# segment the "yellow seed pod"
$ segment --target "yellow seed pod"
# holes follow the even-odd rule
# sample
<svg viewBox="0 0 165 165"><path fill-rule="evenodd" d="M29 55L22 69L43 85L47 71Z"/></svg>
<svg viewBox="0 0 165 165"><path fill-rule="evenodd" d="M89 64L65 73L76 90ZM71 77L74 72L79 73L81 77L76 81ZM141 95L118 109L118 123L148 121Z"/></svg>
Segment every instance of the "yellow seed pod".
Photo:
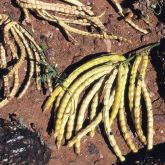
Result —
<svg viewBox="0 0 165 165"><path fill-rule="evenodd" d="M134 109L134 117L135 127L138 135L141 141L145 144L146 144L146 138L143 133L143 131L141 125L140 113L141 105L140 103L141 99L141 93L142 83L144 80L145 76L148 63L148 55L146 52L143 56L142 60L142 64L139 74L140 72L138 79L137 85L135 93Z"/></svg>
<svg viewBox="0 0 165 165"><path fill-rule="evenodd" d="M27 0L25 1L17 0L18 5L22 8L25 13L25 18L29 20L28 12L27 9L32 10L38 15L42 18L48 21L55 22L59 24L65 31L69 36L72 36L68 33L71 32L76 33L81 35L85 35L93 37L106 38L113 39L117 39L125 41L129 41L121 37L114 36L108 33L103 23L100 21L99 16L96 16L91 9L91 7L83 5L81 2L77 1L72 1L68 0L65 2L69 2L71 5L55 3L48 3L36 0L35 1L31 1ZM95 28L100 29L100 30L102 34L95 33L91 33L84 31L78 29L70 26L68 23L74 24L74 20L76 21L80 18L84 19L87 23ZM66 16L68 18L67 19L55 15L59 14L58 15ZM50 14L46 11L53 11L56 13L54 14ZM84 22L81 24L81 22L78 22L80 25L84 25Z"/></svg>
<svg viewBox="0 0 165 165"><path fill-rule="evenodd" d="M89 104L96 93L101 87L103 84L104 78L106 77L102 77L92 88L88 93L87 95L83 100L82 104L81 104L77 119L76 128L77 133L81 128L82 128L85 115L85 113L87 109L89 106ZM80 144L77 144L81 142L78 140L75 145L75 148L79 148L78 150L79 152L80 150ZM72 132L73 130L74 122L72 122L71 129ZM69 124L68 122L68 126L70 126ZM79 154L81 152L77 153Z"/></svg>
<svg viewBox="0 0 165 165"><path fill-rule="evenodd" d="M25 59L26 55L25 49L24 46L19 37L13 29L14 28L11 28L12 36L13 34L14 38L18 45L20 49L21 53L21 55L18 61L9 72L8 74L9 76L13 74L16 70L20 68L20 67L23 63Z"/></svg>
<svg viewBox="0 0 165 165"><path fill-rule="evenodd" d="M77 107L77 102L74 100L77 100L79 95L80 95L83 90L91 83L104 75L110 71L112 67L108 66L105 66L99 67L95 69L95 72L93 71L89 71L88 74L86 74L81 77L69 88L68 89L68 93L67 91L61 102L57 116L55 131L56 134L58 134L58 132L60 129L61 124L61 120L65 111L67 104L68 106L69 100L70 102L74 101L74 107ZM79 94L74 93L77 88L79 92L76 92ZM93 73L91 74L89 74L89 72ZM75 94L74 95L74 96L71 95ZM90 76L92 77L89 77Z"/></svg>
<svg viewBox="0 0 165 165"><path fill-rule="evenodd" d="M73 139L68 142L68 147L72 147L77 141L78 140L80 140L86 135L99 124L102 120L102 113L100 112L92 122L85 128L80 131Z"/></svg>
<svg viewBox="0 0 165 165"><path fill-rule="evenodd" d="M82 65L73 71L69 76L63 83L64 88L66 88L67 90L68 87L78 76L79 75L85 71L91 68L100 64L100 65L104 63L112 61L113 62L121 61L125 60L125 57L120 55L108 54L110 55L106 56L99 57L95 59L91 60L88 62ZM46 102L44 106L44 111L45 111L49 110L51 106L55 99L63 89L63 87L59 85L55 89L52 93L48 100Z"/></svg>
<svg viewBox="0 0 165 165"><path fill-rule="evenodd" d="M124 156L123 156L121 151L118 146L114 137L112 133L110 122L109 115L109 111L114 101L115 94L115 90L113 90L108 102L107 104L107 99L109 98L105 98L104 103L105 101L104 105L102 113L103 111L103 118L104 128L110 144L112 147L115 153L119 158L122 162L123 161L125 160ZM105 95L108 96L108 95L109 94Z"/></svg>
<svg viewBox="0 0 165 165"><path fill-rule="evenodd" d="M31 50L27 41L21 32L15 27L13 27L14 30L19 36L22 41L22 44L23 42L25 48L27 52L27 59L29 62L30 67L29 68L28 73L29 71L28 76L27 78L26 76L26 82L23 83L25 84L23 89L21 89L23 90L19 92L18 98L20 98L24 95L28 88L31 82L32 77L34 74L34 59L32 50Z"/></svg>
<svg viewBox="0 0 165 165"><path fill-rule="evenodd" d="M99 92L97 92L93 98L91 104L91 109L89 113L90 113L89 115L90 123L96 116L97 110L99 102ZM89 135L90 137L94 137L95 133L95 129L94 129L90 131Z"/></svg>
<svg viewBox="0 0 165 165"><path fill-rule="evenodd" d="M123 78L122 82L123 86L122 92L120 98L121 96L119 111L119 124L121 128L122 133L125 140L130 149L135 153L138 151L131 138L128 131L127 126L125 114L125 107L124 102L125 98L124 100L125 96L125 89L127 80L128 74L129 69L128 66L125 65L125 69Z"/></svg>
<svg viewBox="0 0 165 165"><path fill-rule="evenodd" d="M152 104L150 96L146 86L146 84L143 80L142 85L142 93L145 101L147 112L147 149L150 150L153 148L153 144L154 128L154 121L153 117Z"/></svg>
<svg viewBox="0 0 165 165"><path fill-rule="evenodd" d="M0 101L0 108L2 108L4 106L16 95L19 85L18 70L16 70L14 74L14 83L11 91L8 96L9 97L7 97Z"/></svg>
<svg viewBox="0 0 165 165"><path fill-rule="evenodd" d="M0 59L1 63L0 68L5 69L7 67L6 52L3 46L4 45L0 45ZM4 91L4 95L6 98L9 94L9 80L7 75L4 75L3 78Z"/></svg>
<svg viewBox="0 0 165 165"><path fill-rule="evenodd" d="M66 112L62 119L61 126L61 128L57 137L57 141L56 143L58 150L60 148L64 135L66 125L68 121L70 113L71 108L71 104L70 103L66 110ZM54 137L56 138L55 135Z"/></svg>
<svg viewBox="0 0 165 165"><path fill-rule="evenodd" d="M132 21L133 13L131 12L130 11L126 17L125 16L125 21L131 26L138 31L142 33L146 34L150 33L146 30L141 28Z"/></svg>
<svg viewBox="0 0 165 165"><path fill-rule="evenodd" d="M112 0L112 1L118 10L119 14L122 16L124 16L122 7L121 6L118 0Z"/></svg>
<svg viewBox="0 0 165 165"><path fill-rule="evenodd" d="M112 111L110 115L110 126L111 126L113 122L117 115L119 108L120 103L121 95L123 88L123 83L121 83L123 78L124 72L125 69L124 64L121 63L119 66L118 73L117 82L115 95L114 102L112 106Z"/></svg>
<svg viewBox="0 0 165 165"><path fill-rule="evenodd" d="M140 62L142 58L141 54L140 56L139 54L135 59L135 60L131 69L130 77L129 82L129 87L128 91L129 89L128 93L129 103L130 111L132 111L134 101L134 97L135 83L137 76L138 69Z"/></svg>

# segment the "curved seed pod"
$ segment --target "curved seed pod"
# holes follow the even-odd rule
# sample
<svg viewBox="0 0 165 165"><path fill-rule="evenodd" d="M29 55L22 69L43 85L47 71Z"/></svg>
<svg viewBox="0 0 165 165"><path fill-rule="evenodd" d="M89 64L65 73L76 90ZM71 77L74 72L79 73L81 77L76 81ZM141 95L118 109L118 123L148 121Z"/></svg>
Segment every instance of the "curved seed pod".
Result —
<svg viewBox="0 0 165 165"><path fill-rule="evenodd" d="M90 95L90 92L87 96L83 101L79 111L79 113L76 126L76 131L78 132L82 127L85 113L85 109L86 110L88 105L93 97L96 92L96 91L94 91L95 93L93 93L93 95ZM109 92L111 88L117 73L117 69L116 69L112 72L112 76L111 74L110 77L106 82L106 84L107 88L110 88L108 89L104 89L107 91L109 90ZM80 144L77 145L77 143L80 143L80 141L77 141L75 145L76 150L80 152ZM95 89L97 90L101 87L97 88ZM93 89L92 91L91 89L91 94L92 94ZM89 95L89 99L88 97Z"/></svg>
<svg viewBox="0 0 165 165"><path fill-rule="evenodd" d="M92 60L82 65L72 72L69 76L63 83L63 85L67 90L68 87L78 76L79 75L85 71L91 68L100 64L100 65L107 62L111 61L114 62L121 61L125 60L125 57L120 55L112 55L114 54L107 56L103 56ZM59 84L59 86L57 86L49 98L46 102L46 104L44 106L44 111L45 111L49 110L51 106L55 99L63 89L63 87L62 88Z"/></svg>
<svg viewBox="0 0 165 165"><path fill-rule="evenodd" d="M24 18L26 22L30 22L30 20L31 20L29 16L29 12L28 9L24 8L22 8L24 14Z"/></svg>
<svg viewBox="0 0 165 165"><path fill-rule="evenodd" d="M127 125L126 121L125 112L124 100L125 94L125 88L127 80L128 74L129 69L127 65L125 68L125 71L124 76L122 82L123 84L120 103L119 114L119 124L124 138L127 144L131 150L135 153L138 151L132 140L130 136L126 125Z"/></svg>
<svg viewBox="0 0 165 165"><path fill-rule="evenodd" d="M10 93L7 98L4 98L4 99L0 101L0 108L1 108L7 104L16 94L18 89L19 84L18 71L17 69L14 74L15 78L14 77L14 82L13 87Z"/></svg>
<svg viewBox="0 0 165 165"><path fill-rule="evenodd" d="M106 81L104 89L105 94L104 95L104 105L108 105L109 104L109 100L112 87L113 84L117 75L118 71L118 69L114 69L111 75L110 75L108 80Z"/></svg>
<svg viewBox="0 0 165 165"><path fill-rule="evenodd" d="M40 56L43 51L41 48L36 42L30 33L22 27L17 23L15 26L16 26L18 30L19 30L23 33L26 38L27 36L27 39L34 45L34 49L36 46L36 49Z"/></svg>
<svg viewBox="0 0 165 165"><path fill-rule="evenodd" d="M66 113L64 115L62 119L61 126L61 128L57 137L57 148L60 148L60 146L62 142L64 135L66 125L68 121L70 115L71 105L72 104L69 104L66 109Z"/></svg>
<svg viewBox="0 0 165 165"><path fill-rule="evenodd" d="M69 87L69 89L68 93L66 90L66 94L64 94L68 96L66 97L70 97L72 93L72 91L74 91L80 84L93 75L98 73L99 72L103 71L104 70L103 67L109 68L108 67L110 66L100 66L98 67L97 67L88 72L79 78L80 81L75 81L78 83L74 83L74 87L72 84L72 88ZM65 84L68 84L68 87L69 85L69 79L70 75L64 82L63 85L66 89L68 88ZM63 96L64 90L64 88L61 94L62 95L58 97L56 105L57 107L60 102L58 101L60 101L62 96ZM59 95L59 91L61 91L60 88L61 90L61 86L56 86L58 87L54 90L58 90L57 91ZM54 91L53 93L55 94Z"/></svg>
<svg viewBox="0 0 165 165"><path fill-rule="evenodd" d="M142 127L141 126L140 113L140 109L141 93L142 83L144 80L145 75L148 63L148 55L146 54L143 56L141 69L140 71L140 75L139 75L136 89L135 94L134 110L134 117L135 127L138 135L141 141L145 144L146 144L146 138L143 133Z"/></svg>
<svg viewBox="0 0 165 165"><path fill-rule="evenodd" d="M78 6L80 7L75 6L73 7L70 5L65 4L53 3L49 3L36 0L30 0L32 1L26 0L17 0L18 4L23 8L29 9L44 10L53 11L59 13L65 13L73 15L85 15L85 13L83 11L84 7Z"/></svg>
<svg viewBox="0 0 165 165"><path fill-rule="evenodd" d="M3 46L4 45L0 45L0 56L1 66L0 66L3 70L4 69L7 67L6 55L6 52ZM9 80L7 75L4 75L3 77L4 91L4 96L7 97L8 96L10 92L9 91Z"/></svg>
<svg viewBox="0 0 165 165"><path fill-rule="evenodd" d="M111 94L110 98L105 97L104 102L103 113L103 118L104 128L110 144L112 147L115 153L119 158L122 162L123 161L125 160L124 156L123 156L121 151L118 146L114 137L112 133L110 122L109 117L109 112L112 105L114 101L115 94L115 90L113 90L112 92L112 96ZM108 94L108 92L106 96L110 95Z"/></svg>
<svg viewBox="0 0 165 165"><path fill-rule="evenodd" d="M112 1L118 10L119 14L124 17L123 10L119 2L117 1L119 0L112 0Z"/></svg>
<svg viewBox="0 0 165 165"><path fill-rule="evenodd" d="M44 19L51 22L56 22L57 24L58 20L59 20L64 22L68 24L75 24L85 26L90 26L90 24L87 19L83 18L82 20L81 18L76 20L74 19L69 18L65 18L53 15L48 12L44 10L40 11L40 10L35 11ZM69 14L61 14L60 12L60 15L69 16Z"/></svg>
<svg viewBox="0 0 165 165"><path fill-rule="evenodd" d="M125 16L125 21L131 26L138 31L142 33L146 34L150 33L146 30L141 28L132 21L133 14L131 11L126 18Z"/></svg>
<svg viewBox="0 0 165 165"><path fill-rule="evenodd" d="M153 116L152 105L150 96L146 86L146 84L143 80L142 85L142 93L146 104L147 112L147 119L148 117L147 122L148 127L147 125L148 130L147 133L148 131L147 138L147 149L150 150L153 148L153 143L154 129L154 125L153 127L154 123L153 123L154 121Z"/></svg>
<svg viewBox="0 0 165 165"><path fill-rule="evenodd" d="M47 81L48 88L50 92L51 94L53 90L52 82L50 78L48 76Z"/></svg>
<svg viewBox="0 0 165 165"><path fill-rule="evenodd" d="M55 131L56 134L58 134L58 132L60 129L61 124L61 120L63 116L63 115L65 112L65 110L69 102L70 100L70 102L74 101L74 108L75 107L77 106L77 102L76 104L75 100L77 100L80 93L90 84L107 73L108 73L111 67L109 66L104 66L106 67L101 67L100 70L98 69L97 68L95 72L92 72L90 71L92 74L91 73L90 75L88 71L88 74L81 77L73 84L72 85L68 90L70 92L66 92L66 93L61 102L57 116ZM75 92L76 89L78 89L76 93ZM96 73L98 74L95 74ZM78 92L79 91L81 92ZM76 94L77 93L79 94Z"/></svg>
<svg viewBox="0 0 165 165"><path fill-rule="evenodd" d="M113 122L117 115L119 109L120 101L121 97L120 97L122 92L123 86L122 88L123 84L122 81L124 73L125 68L124 65L125 64L120 64L119 66L117 79L117 83L115 95L114 102L112 106L112 111L110 115L110 126L111 126Z"/></svg>
<svg viewBox="0 0 165 165"><path fill-rule="evenodd" d="M14 23L10 24L11 23L7 24L4 28L4 40L7 44L8 43L11 53L13 61L15 59L19 60L17 59L19 59L17 52L17 48L15 44L11 41L9 36L10 34L9 29L10 31L11 27L15 25L15 23L13 24ZM15 97L16 94L18 90L19 86L19 80L18 73L18 69L17 69L14 74L13 77L15 78L13 78L14 80L13 87L10 93L7 97L6 100L9 100L7 101L4 100L4 102L6 105L9 101L10 100L14 97Z"/></svg>
<svg viewBox="0 0 165 165"><path fill-rule="evenodd" d="M75 33L86 36L101 38L104 38L109 39L122 41L126 42L131 43L131 41L127 39L122 37L109 34L108 33L105 38L105 35L105 34L92 33L80 30L72 27L61 21L58 21L59 25L67 32L67 31L70 32Z"/></svg>
<svg viewBox="0 0 165 165"><path fill-rule="evenodd" d="M41 90L40 75L41 70L40 66L41 68L40 64L42 57L41 57L42 55L41 54L42 50L31 35L30 33L23 28L17 24L16 27L17 25L17 27L24 35L29 41L32 47L33 53L34 51L35 63L35 71L36 69L35 73L36 79L35 77L37 90L41 91L39 90ZM32 46L33 45L35 46Z"/></svg>
<svg viewBox="0 0 165 165"><path fill-rule="evenodd" d="M84 119L85 112L87 109L92 99L96 93L101 87L103 84L104 78L106 77L102 77L97 83L96 82L90 91L89 91L87 95L83 100L82 104L81 104L78 116L76 127L76 131L79 131L82 127L82 126Z"/></svg>
<svg viewBox="0 0 165 165"><path fill-rule="evenodd" d="M86 12L85 16L84 13L81 12L80 14L83 14L80 16L79 15L80 19L75 20L75 18L73 19L68 18L70 19L68 19L59 17L52 14L50 14L44 10L40 11L41 10L36 10L37 14L43 18L48 21L56 22L57 23L61 22L66 23L73 23L71 24L76 23L77 25L77 23L84 26L85 25L91 25L100 29L100 31L104 32L108 31L105 28L105 27L98 17L91 11L89 11L89 10L85 8L85 6L83 7ZM67 16L71 16L71 13L58 13L61 15ZM93 33L89 33L87 34L91 34ZM84 32L83 30L82 32ZM82 19L81 17L82 16ZM85 36L85 33L84 34Z"/></svg>
<svg viewBox="0 0 165 165"><path fill-rule="evenodd" d="M5 14L0 14L0 25L2 25L3 23L7 23L6 24L10 22L9 17Z"/></svg>
<svg viewBox="0 0 165 165"><path fill-rule="evenodd" d="M63 89L58 96L55 103L54 111L56 111L58 108L60 104L61 100L65 93L65 90Z"/></svg>
<svg viewBox="0 0 165 165"><path fill-rule="evenodd" d="M129 103L130 110L131 112L133 108L134 98L135 83L138 70L139 65L142 58L141 54L140 56L139 54L135 59L135 60L131 69L129 84L129 88L128 91L129 89L128 93Z"/></svg>
<svg viewBox="0 0 165 165"><path fill-rule="evenodd" d="M76 112L78 101L78 100L80 96L80 95L85 88L87 87L93 82L106 74L107 73L100 72L102 73L98 73L97 75L94 75L87 80L78 87L76 91L73 95L67 107L63 116L63 118L64 118L66 114L66 110L68 111L67 108L70 107L70 103L72 106L70 110L70 114L71 115L73 115L72 119L74 120ZM61 122L62 122L58 117L57 115L57 120L59 121L55 122L59 124L57 125L56 123L55 132L55 137L57 134L57 140L58 138L58 137L60 133L59 133L61 129L61 124L62 126ZM57 146L57 148L59 148L61 144L58 140L57 143L58 141ZM74 107L74 111L73 114L71 114L72 111L71 111ZM67 135L67 132L66 133Z"/></svg>
<svg viewBox="0 0 165 165"><path fill-rule="evenodd" d="M70 105L66 108L66 112L63 117L64 119L65 117L69 112L70 114L69 119L67 125L66 135L66 139L70 139L72 135L72 132L74 128L74 123L76 112L76 105L73 105L73 106L70 104L68 104ZM104 77L102 77L93 87L87 96L89 96L89 97L88 97L90 101L90 96L89 95L93 95L94 92L95 94L97 89L98 90L102 84L102 83L104 79ZM59 136L57 138L57 144L60 145L61 145L61 141L59 140L62 140L63 137L62 136L61 138L62 134L64 131L63 132L62 127L59 132ZM72 112L68 111L68 107L71 108L71 105L72 107L71 111ZM75 101L76 103L78 102L76 101ZM60 133L61 131L62 133ZM77 101L77 98L76 99Z"/></svg>
<svg viewBox="0 0 165 165"><path fill-rule="evenodd" d="M77 133L82 127L84 119L85 113L85 112L87 109L89 105L89 104L96 93L101 87L103 84L104 78L106 77L102 77L92 88L89 92L85 98L84 98L79 111L77 119L76 129ZM67 130L68 136L67 138L69 139L71 137L74 125L74 121L73 119L72 121L72 115L70 116L72 122L73 120L73 122L69 123L68 121L68 125ZM75 148L78 148L75 150L79 152L78 153L76 152L78 155L80 152L80 147L79 143L78 145L76 144L81 142L78 140L75 145ZM75 117L73 118L74 119Z"/></svg>
<svg viewBox="0 0 165 165"><path fill-rule="evenodd" d="M83 137L84 136L86 135L99 124L102 120L102 113L100 112L92 122L85 128L78 133L73 139L68 142L68 147L72 147L77 141L77 140L81 140Z"/></svg>
<svg viewBox="0 0 165 165"><path fill-rule="evenodd" d="M17 29L18 29L22 32L29 42L29 45L33 51L34 55L34 59L35 59L34 63L35 69L35 79L37 91L38 89L40 92L41 88L40 78L41 68L40 64L41 62L42 56L40 52L42 52L42 50L39 46L35 41L34 39L28 31L27 31L23 28L17 24L16 25Z"/></svg>
<svg viewBox="0 0 165 165"><path fill-rule="evenodd" d="M94 14L92 10L90 9L93 7L87 6L86 6L79 1L77 0L62 0L64 1L79 7L82 7L83 11L85 11L88 15L93 16Z"/></svg>
<svg viewBox="0 0 165 165"><path fill-rule="evenodd" d="M115 92L115 90L113 90L111 96L110 95L112 86L115 79L116 77L117 71L118 70L114 71L114 75L109 78L106 83L104 90L105 91L104 98L104 102L103 100L104 106L102 111L103 113L103 119L105 131L109 140L110 143L113 148L115 153L117 154L120 159L124 159L123 158L122 154L118 146L117 145L115 140L112 134L111 133L111 125L110 127L109 116L109 112L114 100ZM109 135L111 134L111 136Z"/></svg>
<svg viewBox="0 0 165 165"><path fill-rule="evenodd" d="M37 13L40 17L48 21L50 21L58 23L65 31L69 36L72 36L68 33L71 32L76 33L81 35L85 35L93 37L106 38L124 41L129 42L131 42L126 39L121 37L114 36L108 33L108 35L105 27L98 17L94 14L90 7L85 6L82 4L84 6L80 6L81 3L78 3L80 5L78 6L73 3L75 3L77 4L77 2L70 2L70 3L75 5L73 6L64 4L52 3L48 3L40 1L19 0L17 0L17 3L24 9L28 9L32 10ZM67 25L65 21L59 17L54 16L56 15L51 14L52 16L43 13L44 10L57 12L55 13L57 14L61 14L61 13L66 16L75 17L74 19L78 19L78 17L85 19L86 19L89 24L94 27L98 29L103 33L101 34L96 34L98 33L93 34L85 31L79 30L68 25Z"/></svg>
<svg viewBox="0 0 165 165"><path fill-rule="evenodd" d="M39 53L35 50L37 49L33 48L35 60L35 79L37 91L38 89L40 91L41 90L40 75L41 70L40 65L41 57L40 59Z"/></svg>
<svg viewBox="0 0 165 165"><path fill-rule="evenodd" d="M40 47L36 42L29 32L27 31L23 28L17 24L16 26L18 29L19 30L22 32L29 42L30 44L31 49L33 50L35 61L36 59L35 66L36 72L35 70L36 76L36 81L37 89L40 90L41 90L40 76L41 72L41 61L45 61L45 57L43 53L43 51ZM47 80L47 82L48 86L51 92L52 89L52 86L50 81L51 81L49 77ZM45 73L46 72L46 68L43 72Z"/></svg>
<svg viewBox="0 0 165 165"><path fill-rule="evenodd" d="M89 115L90 123L96 116L97 109L99 102L99 92L97 92L93 98L91 104L91 109L89 113L90 113ZM95 133L95 129L94 129L90 131L89 134L90 137L94 137Z"/></svg>
<svg viewBox="0 0 165 165"><path fill-rule="evenodd" d="M14 38L18 45L20 49L21 53L21 55L18 61L13 67L10 71L9 69L8 76L9 76L13 74L16 70L20 68L20 67L23 63L25 59L26 55L25 49L24 46L21 41L19 37L16 33L16 32L12 30L12 29L11 27L12 34L14 37Z"/></svg>
<svg viewBox="0 0 165 165"><path fill-rule="evenodd" d="M87 80L92 76L98 73L103 72L106 70L106 72L111 71L113 67L110 65L102 65L104 66L100 66L93 69L84 74L77 80L70 86L72 87L69 87L65 94L65 97L64 95L63 99L61 103L61 107L66 107L68 102L71 97L72 99L72 96L77 88L85 81ZM65 104L65 105L62 103L66 101L67 100L67 102ZM67 80L69 79L66 79L66 82L68 82Z"/></svg>
<svg viewBox="0 0 165 165"><path fill-rule="evenodd" d="M25 48L27 52L28 57L29 56L27 60L31 61L29 62L30 66L28 72L29 72L28 74L28 78L27 76L26 81L23 89L19 92L18 97L18 98L22 98L23 94L24 95L28 88L30 84L32 76L34 75L34 60L33 53L30 48L27 41L21 32L15 27L12 28L14 29L10 31L15 32L19 35L19 36L22 41L22 44L23 42Z"/></svg>

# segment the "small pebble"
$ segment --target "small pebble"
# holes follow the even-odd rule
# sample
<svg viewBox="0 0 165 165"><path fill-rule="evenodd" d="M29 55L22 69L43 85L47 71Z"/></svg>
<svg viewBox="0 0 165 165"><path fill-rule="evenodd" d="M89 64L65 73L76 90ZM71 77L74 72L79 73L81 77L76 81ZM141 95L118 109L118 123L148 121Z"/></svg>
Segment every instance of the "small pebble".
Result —
<svg viewBox="0 0 165 165"><path fill-rule="evenodd" d="M88 145L88 151L91 155L95 154L98 155L99 154L99 150L96 146L95 144L91 143Z"/></svg>

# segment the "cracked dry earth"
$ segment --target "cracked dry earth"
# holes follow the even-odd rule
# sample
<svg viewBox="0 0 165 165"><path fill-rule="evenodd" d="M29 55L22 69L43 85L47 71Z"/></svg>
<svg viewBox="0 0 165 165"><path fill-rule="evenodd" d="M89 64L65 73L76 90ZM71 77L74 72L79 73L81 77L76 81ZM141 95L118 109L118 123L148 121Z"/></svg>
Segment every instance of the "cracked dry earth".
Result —
<svg viewBox="0 0 165 165"><path fill-rule="evenodd" d="M46 52L49 60L53 65L57 64L60 72L62 71L70 65L78 61L88 55L109 51L123 53L127 52L144 45L155 42L163 38L163 34L157 31L161 30L156 28L158 24L158 20L151 11L148 15L153 22L152 33L142 37L142 34L136 31L129 26L122 20L120 20L118 15L108 0L83 0L84 3L91 2L94 11L98 16L105 10L105 15L101 18L108 30L114 34L131 39L132 44L127 44L122 42L112 41L106 41L102 39L98 39L87 37L73 35L77 41L76 46L66 40L58 28L44 21L36 19L35 17L31 15L33 30L31 25L24 25L34 36ZM34 122L43 138L52 151L51 159L49 165L89 165L96 164L94 165L111 164L116 162L116 157L108 147L98 129L96 136L92 140L88 137L82 140L82 150L80 155L78 156L74 153L72 148L68 148L64 146L59 150L57 150L54 144L54 139L46 132L49 120L50 113L43 113L41 108L45 98L50 95L47 93L44 95L36 90L34 81L22 99L18 100L14 99L6 106L0 110L0 117L7 119L9 113L16 113L18 117L22 118L24 123L28 125ZM158 144L165 141L165 103L158 93L163 89L159 89L157 82L157 73L154 66L154 62L152 59L147 71L147 82L151 97L152 97L154 114L155 124L154 123L155 132L154 143ZM21 13L19 8L10 0L0 0L0 12L8 15L15 20L19 20ZM113 131L119 145L123 153L128 154L129 150L117 128L117 123L113 125ZM141 21L137 21L137 24L142 27L147 26ZM137 146L142 147L140 143L137 141ZM50 2L49 0L44 1Z"/></svg>

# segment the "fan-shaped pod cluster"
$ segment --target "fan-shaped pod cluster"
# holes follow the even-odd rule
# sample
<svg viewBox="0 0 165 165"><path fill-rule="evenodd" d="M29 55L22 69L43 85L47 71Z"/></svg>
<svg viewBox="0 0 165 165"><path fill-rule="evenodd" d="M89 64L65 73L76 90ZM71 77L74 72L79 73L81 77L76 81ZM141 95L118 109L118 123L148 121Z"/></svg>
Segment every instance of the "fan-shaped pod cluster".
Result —
<svg viewBox="0 0 165 165"><path fill-rule="evenodd" d="M142 53L139 53L129 59L125 58L123 55L113 54L104 55L93 59L81 65L71 73L61 85L56 86L52 94L48 99L44 107L44 111L49 110L54 102L55 119L54 136L56 140L56 144L59 149L63 141L67 141L69 147L74 146L77 153L80 153L80 142L83 137L88 134L92 137L95 135L95 129L100 123L104 123L104 130L108 138L109 142L118 158L123 162L125 159L118 145L112 132L112 125L117 117L118 118L121 131L126 142L129 147L133 152L137 152L138 149L130 135L127 126L126 105L126 101L129 101L130 113L133 113L133 119L136 131L139 138L143 144L147 144L147 148L150 150L153 146L153 115L151 101L145 82L145 75L148 63L149 53L147 50ZM146 106L147 118L147 126L148 130L146 135L143 133L141 119L141 101L143 97ZM129 62L132 58L133 63L130 68ZM89 123L84 128L85 122ZM126 87L126 86L128 86L128 91Z"/></svg>
<svg viewBox="0 0 165 165"><path fill-rule="evenodd" d="M103 24L100 20L98 16L95 15L90 6L87 6L77 0L62 0L66 3L48 3L38 0L17 0L18 5L23 9L25 16L25 18L28 22L29 18L29 10L34 11L38 16L47 21L54 22L58 24L65 30L66 34L70 37L72 37L70 33L74 33L88 36L102 38L106 38L124 41L128 41L127 39L113 35L107 31L107 30ZM90 32L79 29L77 25L86 26L90 26L94 28L94 29L98 29L101 33L90 33ZM71 25L76 25L75 27Z"/></svg>
<svg viewBox="0 0 165 165"><path fill-rule="evenodd" d="M3 79L3 84L2 93L3 97L0 101L0 108L7 104L12 98L16 96L16 97L20 98L24 95L28 88L30 84L32 77L34 76L35 78L37 89L40 90L42 89L42 83L40 79L41 79L43 75L47 74L48 71L47 62L41 48L30 34L30 33L17 22L11 20L8 16L4 14L0 14L0 24L2 28L3 37L3 41L0 45L0 71L1 79ZM21 83L19 76L19 72L20 68L24 67L25 65L26 67L25 79ZM48 76L45 83L49 85L50 91L52 88L51 81Z"/></svg>

